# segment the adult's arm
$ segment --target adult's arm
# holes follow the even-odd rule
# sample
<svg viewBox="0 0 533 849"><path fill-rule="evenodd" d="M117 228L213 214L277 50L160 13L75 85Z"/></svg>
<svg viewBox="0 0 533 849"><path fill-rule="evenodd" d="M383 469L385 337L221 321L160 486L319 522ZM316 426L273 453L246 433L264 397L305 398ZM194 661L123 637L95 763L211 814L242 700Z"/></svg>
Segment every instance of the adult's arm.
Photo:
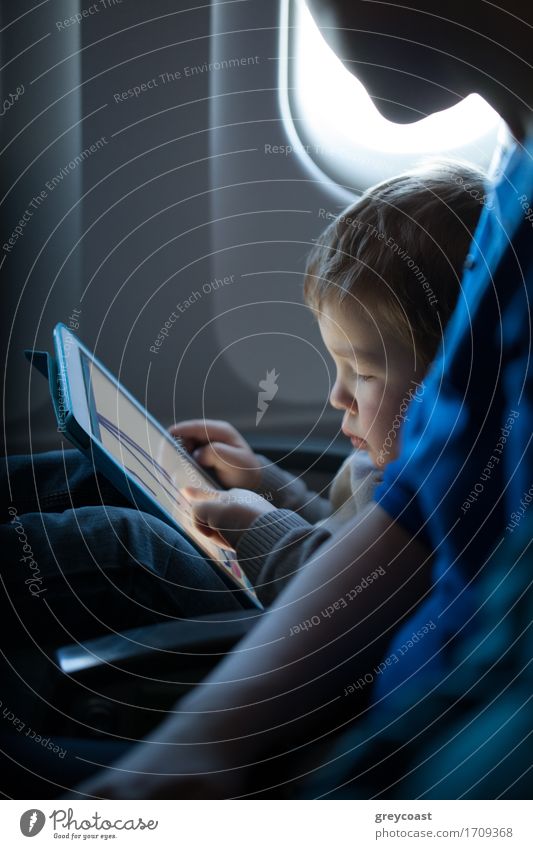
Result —
<svg viewBox="0 0 533 849"><path fill-rule="evenodd" d="M124 759L110 767L80 789L84 794L109 798L168 798L234 796L245 792L253 764L296 745L305 746L336 728L344 705L357 714L357 703L343 695L345 686L370 672L383 656L393 632L429 591L430 554L423 544L413 539L376 504L371 505L321 548L305 568L296 575L257 626L197 688L177 704L170 717ZM328 616L323 612L341 599L348 601ZM356 590L373 572L376 576L362 592ZM297 627L305 622L317 623L298 631Z"/></svg>

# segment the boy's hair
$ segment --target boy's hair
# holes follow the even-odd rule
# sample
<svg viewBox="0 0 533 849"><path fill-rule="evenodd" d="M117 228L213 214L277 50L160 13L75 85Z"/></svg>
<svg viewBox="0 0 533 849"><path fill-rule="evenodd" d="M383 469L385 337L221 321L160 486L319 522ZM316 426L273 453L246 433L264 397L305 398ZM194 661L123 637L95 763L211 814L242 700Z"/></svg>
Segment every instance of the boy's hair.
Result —
<svg viewBox="0 0 533 849"><path fill-rule="evenodd" d="M353 305L387 325L395 335L414 347L417 355L426 366L432 360L458 296L463 265L483 205L487 203L487 186L482 172L468 165L447 161L440 161L419 170L408 172L372 187L328 226L313 249L307 263L303 294L307 303L319 316L324 306L342 305L343 309Z"/></svg>

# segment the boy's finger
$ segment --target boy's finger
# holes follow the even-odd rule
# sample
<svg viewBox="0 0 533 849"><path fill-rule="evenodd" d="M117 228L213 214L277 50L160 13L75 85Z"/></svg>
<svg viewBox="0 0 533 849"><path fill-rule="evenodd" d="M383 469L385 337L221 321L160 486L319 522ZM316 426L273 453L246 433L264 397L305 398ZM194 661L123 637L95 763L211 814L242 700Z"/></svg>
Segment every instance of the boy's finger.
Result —
<svg viewBox="0 0 533 849"><path fill-rule="evenodd" d="M173 424L169 429L170 433L183 439L191 439L202 444L214 441L219 441L236 445L239 444L239 436L235 430L228 422L213 420L193 419Z"/></svg>
<svg viewBox="0 0 533 849"><path fill-rule="evenodd" d="M226 540L217 528L213 527L209 522L210 514L210 506L209 502L198 502L193 505L193 522L196 529L213 542L223 547L228 545Z"/></svg>
<svg viewBox="0 0 533 849"><path fill-rule="evenodd" d="M207 526L197 523L196 526L198 531L204 535L210 542L215 544L222 548L229 548L231 547L228 541L216 530Z"/></svg>
<svg viewBox="0 0 533 849"><path fill-rule="evenodd" d="M204 489L199 487L187 486L182 491L190 501L197 501L216 500L219 496L219 491Z"/></svg>
<svg viewBox="0 0 533 849"><path fill-rule="evenodd" d="M174 439L176 443L188 453L191 454L193 451L199 444L197 440L190 438L182 437L175 433L169 428L169 432Z"/></svg>
<svg viewBox="0 0 533 849"><path fill-rule="evenodd" d="M217 530L211 527L202 517L203 514L197 512L196 507L193 513L193 524L196 530L203 534L206 538L212 539L219 534Z"/></svg>
<svg viewBox="0 0 533 849"><path fill-rule="evenodd" d="M242 447L235 446L216 441L202 446L195 449L193 453L193 457L201 466L217 470L232 469L242 471L252 470L243 465L242 458Z"/></svg>

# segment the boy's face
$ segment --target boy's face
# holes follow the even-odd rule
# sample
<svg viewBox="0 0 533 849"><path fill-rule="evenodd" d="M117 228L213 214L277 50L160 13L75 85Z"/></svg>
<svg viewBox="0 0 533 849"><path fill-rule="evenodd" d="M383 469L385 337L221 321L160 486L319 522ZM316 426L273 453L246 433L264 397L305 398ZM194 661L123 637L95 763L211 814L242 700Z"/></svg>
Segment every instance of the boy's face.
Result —
<svg viewBox="0 0 533 849"><path fill-rule="evenodd" d="M415 394L425 370L415 357L414 350L399 340L377 320L372 320L370 313L364 310L362 315L346 301L341 308L336 304L323 307L318 321L323 341L335 363L337 374L330 396L330 403L336 409L343 410L342 432L349 438L355 448L368 451L375 466L384 466L399 453L399 427L405 418L407 405ZM416 396L420 397L420 388Z"/></svg>

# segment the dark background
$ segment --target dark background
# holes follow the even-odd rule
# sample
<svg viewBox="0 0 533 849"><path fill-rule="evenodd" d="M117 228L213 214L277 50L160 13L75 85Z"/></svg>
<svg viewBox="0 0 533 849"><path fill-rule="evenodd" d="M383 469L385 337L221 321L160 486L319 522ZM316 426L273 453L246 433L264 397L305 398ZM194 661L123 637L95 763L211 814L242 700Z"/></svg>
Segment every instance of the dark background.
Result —
<svg viewBox="0 0 533 849"><path fill-rule="evenodd" d="M324 407L329 387L329 365L312 317L302 305L301 288L306 254L323 227L318 208L339 209L343 203L332 182L319 182L295 156L265 154L265 145L288 144L278 101L279 5L255 0L194 5L186 2L124 0L59 30L57 23L92 4L54 0L41 4L4 0L0 5L2 101L22 83L26 90L1 119L1 244L5 244L33 197L78 154L103 137L105 144L66 175L35 212L9 254L1 249L3 401L6 449L12 453L56 447L60 444L44 380L28 366L21 351L28 346L50 350L53 324L76 317L81 338L164 423L201 414L229 419L256 438L328 439L336 434L340 417ZM255 425L258 384L273 367L279 375L279 393L257 429ZM176 320L156 355L149 349L171 313L197 290L202 296ZM247 64L186 74L185 68L244 57ZM117 101L116 95L154 79L158 82L139 96ZM212 281L234 276L232 284L211 288ZM178 72L182 77L162 83L161 75Z"/></svg>

